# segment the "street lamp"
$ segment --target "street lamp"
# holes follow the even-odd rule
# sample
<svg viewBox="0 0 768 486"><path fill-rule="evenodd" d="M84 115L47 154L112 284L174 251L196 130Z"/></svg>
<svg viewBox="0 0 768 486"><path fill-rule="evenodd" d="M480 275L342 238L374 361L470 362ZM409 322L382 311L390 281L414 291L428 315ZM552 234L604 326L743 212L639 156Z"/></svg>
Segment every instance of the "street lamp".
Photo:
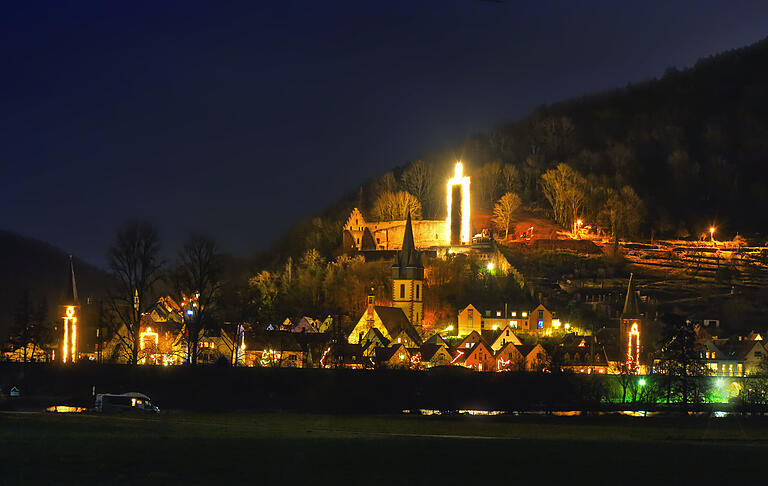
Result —
<svg viewBox="0 0 768 486"><path fill-rule="evenodd" d="M714 233L716 228L713 226L712 225L709 229L711 241L714 245Z"/></svg>

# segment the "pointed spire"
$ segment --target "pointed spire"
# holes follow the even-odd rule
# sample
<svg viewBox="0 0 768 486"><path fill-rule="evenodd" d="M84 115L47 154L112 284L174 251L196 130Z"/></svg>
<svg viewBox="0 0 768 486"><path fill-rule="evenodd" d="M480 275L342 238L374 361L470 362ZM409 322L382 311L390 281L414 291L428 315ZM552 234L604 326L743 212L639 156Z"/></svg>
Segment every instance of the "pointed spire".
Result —
<svg viewBox="0 0 768 486"><path fill-rule="evenodd" d="M73 259L72 255L69 255L70 264L71 280L70 278L72 301L74 305L79 305L79 300L77 290L75 274L74 269Z"/></svg>
<svg viewBox="0 0 768 486"><path fill-rule="evenodd" d="M622 318L633 317L640 317L639 304L636 291L634 291L632 283L633 283L633 274L631 272L626 294L625 301L622 313Z"/></svg>
<svg viewBox="0 0 768 486"><path fill-rule="evenodd" d="M421 256L420 252L415 249L414 237L412 227L411 214L408 212L404 234L403 244L400 252L398 256L397 264L402 268L409 267L422 267Z"/></svg>
<svg viewBox="0 0 768 486"><path fill-rule="evenodd" d="M405 229L403 242L402 249L404 251L414 251L415 249L414 239L412 227L411 215L410 210L407 215L406 225Z"/></svg>

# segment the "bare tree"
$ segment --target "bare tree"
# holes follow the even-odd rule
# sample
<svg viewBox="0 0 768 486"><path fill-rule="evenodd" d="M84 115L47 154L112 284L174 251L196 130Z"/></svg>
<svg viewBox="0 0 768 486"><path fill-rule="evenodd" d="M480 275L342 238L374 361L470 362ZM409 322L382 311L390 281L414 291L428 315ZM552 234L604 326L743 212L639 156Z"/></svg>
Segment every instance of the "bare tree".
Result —
<svg viewBox="0 0 768 486"><path fill-rule="evenodd" d="M188 297L190 304L190 308L185 309L185 319L187 335L188 356L192 364L196 364L198 355L198 344L201 332L208 323L220 292L222 285L221 279L223 271L222 264L216 242L211 238L200 235L194 235L185 244L179 254L179 262L174 273L174 283L178 292Z"/></svg>
<svg viewBox="0 0 768 486"><path fill-rule="evenodd" d="M514 213L519 207L521 203L519 196L513 193L508 192L502 196L494 206L493 215L493 221L498 229L505 232L505 242L508 236L509 229L514 217Z"/></svg>
<svg viewBox="0 0 768 486"><path fill-rule="evenodd" d="M503 190L504 178L504 168L500 161L494 161L483 165L477 170L473 184L480 196L481 200L485 203L486 207L490 207Z"/></svg>
<svg viewBox="0 0 768 486"><path fill-rule="evenodd" d="M411 163L403 172L401 176L401 185L406 191L415 196L424 208L431 210L431 195L433 187L433 183L431 166L427 165L422 160L418 160Z"/></svg>
<svg viewBox="0 0 768 486"><path fill-rule="evenodd" d="M148 304L154 303L150 295L153 286L157 281L162 264L159 259L158 233L154 226L146 222L132 222L119 229L115 242L108 252L108 264L114 278L114 286L109 291L109 302L114 318L112 322L113 330L128 355L129 363L137 364L140 347L140 326L141 316Z"/></svg>
<svg viewBox="0 0 768 486"><path fill-rule="evenodd" d="M545 196L552 207L554 219L564 226L571 226L574 233L577 220L582 209L586 195L586 180L580 173L566 164L560 162L555 169L548 170L541 177L541 186Z"/></svg>
<svg viewBox="0 0 768 486"><path fill-rule="evenodd" d="M37 353L50 340L51 328L50 323L47 319L47 304L45 298L41 299L39 305L35 305L34 299L31 298L29 291L24 290L15 310L10 335L10 342L15 351L21 348L21 357L23 362L35 361Z"/></svg>
<svg viewBox="0 0 768 486"><path fill-rule="evenodd" d="M372 213L374 218L380 221L404 220L410 212L412 219L421 219L421 205L417 198L407 192L401 191L396 193L390 192L383 193L375 202Z"/></svg>

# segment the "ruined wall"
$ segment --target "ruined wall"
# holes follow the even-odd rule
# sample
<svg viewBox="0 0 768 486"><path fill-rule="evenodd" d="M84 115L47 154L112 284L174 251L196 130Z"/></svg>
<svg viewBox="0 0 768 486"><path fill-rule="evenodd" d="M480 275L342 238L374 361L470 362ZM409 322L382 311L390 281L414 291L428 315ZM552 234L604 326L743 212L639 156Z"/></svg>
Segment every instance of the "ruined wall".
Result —
<svg viewBox="0 0 768 486"><path fill-rule="evenodd" d="M345 252L353 243L357 250L368 250L373 248L364 247L363 243L367 238L366 230L370 231L375 249L380 250L401 250L406 221L367 222L358 209L354 209L346 223L344 229L345 234L344 245ZM417 220L411 222L414 235L414 242L417 249L446 245L446 224L444 220Z"/></svg>

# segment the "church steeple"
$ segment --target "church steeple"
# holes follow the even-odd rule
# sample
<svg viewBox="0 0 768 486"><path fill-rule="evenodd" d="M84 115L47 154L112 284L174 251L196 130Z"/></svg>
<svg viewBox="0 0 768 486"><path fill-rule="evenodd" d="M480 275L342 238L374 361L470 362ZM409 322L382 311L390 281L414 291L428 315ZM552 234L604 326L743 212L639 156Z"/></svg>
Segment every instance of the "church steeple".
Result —
<svg viewBox="0 0 768 486"><path fill-rule="evenodd" d="M424 269L420 252L415 248L411 217L409 212L407 219L404 234L402 247L395 260L392 267L393 289L393 305L403 310L409 321L420 331L421 323L423 319L423 291Z"/></svg>
<svg viewBox="0 0 768 486"><path fill-rule="evenodd" d="M643 333L643 321L639 306L639 300L637 294L633 288L633 274L631 274L628 285L623 309L620 317L619 334L619 348L622 359L626 364L631 373L638 373L640 370L642 345L641 340Z"/></svg>
<svg viewBox="0 0 768 486"><path fill-rule="evenodd" d="M65 297L67 302L71 302L71 304L76 306L79 305L79 300L77 291L77 287L74 269L73 259L72 255L69 256L70 264L70 275L67 295Z"/></svg>
<svg viewBox="0 0 768 486"><path fill-rule="evenodd" d="M416 250L415 246L410 211L407 217L402 247L397 256L392 268L392 274L393 278L415 278L423 280L424 269L420 251Z"/></svg>
<svg viewBox="0 0 768 486"><path fill-rule="evenodd" d="M633 288L633 273L631 273L628 285L623 309L621 317L624 318L635 318L640 317L639 304L637 294Z"/></svg>

